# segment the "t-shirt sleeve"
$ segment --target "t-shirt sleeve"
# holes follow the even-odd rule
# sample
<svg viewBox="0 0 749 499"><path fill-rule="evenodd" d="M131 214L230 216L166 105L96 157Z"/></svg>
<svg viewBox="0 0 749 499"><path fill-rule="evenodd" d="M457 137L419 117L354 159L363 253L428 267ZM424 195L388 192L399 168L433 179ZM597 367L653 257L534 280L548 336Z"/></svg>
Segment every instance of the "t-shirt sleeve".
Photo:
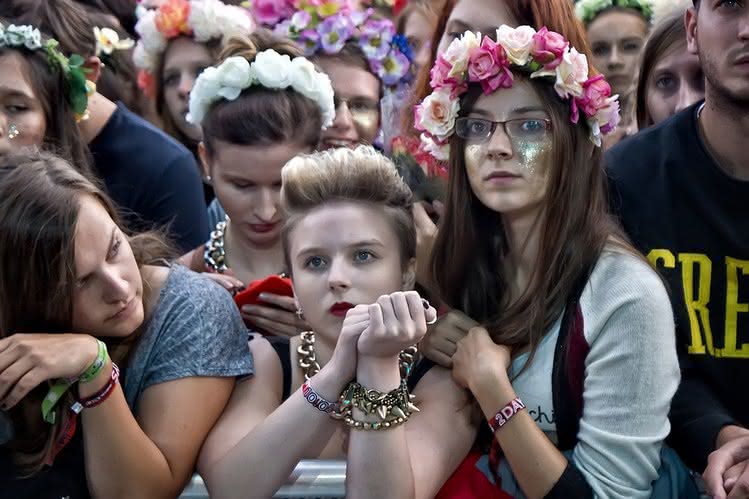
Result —
<svg viewBox="0 0 749 499"><path fill-rule="evenodd" d="M150 197L152 201L149 217L161 224L168 224L169 232L174 239L177 246L183 253L193 249L207 240L209 233L206 209L202 184L195 159L188 151L172 160L170 164L165 166L163 171L159 178L155 179Z"/></svg>
<svg viewBox="0 0 749 499"><path fill-rule="evenodd" d="M658 476L661 448L670 428L668 418L671 400L678 386L680 375L675 343L674 320L665 286L648 265L628 255L613 255L605 258L604 268L594 273L581 301L585 322L585 335L591 348L585 360L584 407L572 460L592 489L595 497L618 498L650 498L651 484Z"/></svg>
<svg viewBox="0 0 749 499"><path fill-rule="evenodd" d="M171 285L170 296L162 298L168 300L160 317L159 330L156 334L160 339L154 346L140 388L141 392L152 385L186 377L232 377L253 374L252 359L248 344L249 337L238 310L229 293L213 281L183 268L172 270L182 275Z"/></svg>

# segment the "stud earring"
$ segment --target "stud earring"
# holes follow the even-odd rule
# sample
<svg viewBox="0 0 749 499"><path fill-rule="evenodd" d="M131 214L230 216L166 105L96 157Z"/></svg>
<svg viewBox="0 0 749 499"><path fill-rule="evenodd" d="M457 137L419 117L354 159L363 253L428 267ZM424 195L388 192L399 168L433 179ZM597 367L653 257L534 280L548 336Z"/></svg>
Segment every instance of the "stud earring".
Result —
<svg viewBox="0 0 749 499"><path fill-rule="evenodd" d="M210 175L206 175L205 177L204 175L204 182L210 184L211 180L212 182L212 177Z"/></svg>
<svg viewBox="0 0 749 499"><path fill-rule="evenodd" d="M20 135L20 132L15 124L11 124L9 127L8 132L8 136L11 141Z"/></svg>

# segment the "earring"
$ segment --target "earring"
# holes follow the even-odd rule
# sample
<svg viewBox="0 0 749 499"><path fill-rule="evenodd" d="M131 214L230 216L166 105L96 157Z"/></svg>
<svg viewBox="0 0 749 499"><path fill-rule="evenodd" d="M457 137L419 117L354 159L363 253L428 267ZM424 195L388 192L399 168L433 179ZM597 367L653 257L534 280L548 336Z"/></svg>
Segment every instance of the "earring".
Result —
<svg viewBox="0 0 749 499"><path fill-rule="evenodd" d="M9 127L8 132L8 136L11 141L20 135L20 132L15 124L11 124Z"/></svg>
<svg viewBox="0 0 749 499"><path fill-rule="evenodd" d="M210 175L206 175L203 180L204 180L205 183L210 184L212 180L212 177Z"/></svg>

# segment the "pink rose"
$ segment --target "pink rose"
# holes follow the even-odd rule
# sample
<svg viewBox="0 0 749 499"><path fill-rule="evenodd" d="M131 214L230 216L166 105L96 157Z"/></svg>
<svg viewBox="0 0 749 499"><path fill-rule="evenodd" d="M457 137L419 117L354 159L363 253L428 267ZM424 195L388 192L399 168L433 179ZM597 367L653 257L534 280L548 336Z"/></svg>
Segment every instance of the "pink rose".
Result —
<svg viewBox="0 0 749 499"><path fill-rule="evenodd" d="M251 10L254 17L257 21L259 23L271 26L276 24L284 18L290 16L292 12L292 6L285 0L252 0L251 5Z"/></svg>
<svg viewBox="0 0 749 499"><path fill-rule="evenodd" d="M582 96L582 84L588 80L588 64L586 56L578 52L575 48L565 50L561 62L555 69L556 78L555 87L556 92L562 99L566 99L571 96L576 97Z"/></svg>
<svg viewBox="0 0 749 499"><path fill-rule="evenodd" d="M599 109L594 117L598 121L602 135L603 134L607 134L614 130L618 125L621 118L620 113L620 109L618 100L618 96L617 96L607 98L603 107Z"/></svg>
<svg viewBox="0 0 749 499"><path fill-rule="evenodd" d="M582 96L574 99L577 105L583 112L587 116L594 116L600 109L606 105L606 101L611 94L611 88L602 75L598 75L590 78L582 85L583 89Z"/></svg>
<svg viewBox="0 0 749 499"><path fill-rule="evenodd" d="M451 97L455 98L465 91L467 88L467 83L455 77L451 76L452 66L441 54L430 71L430 86L435 90L446 88L450 90Z"/></svg>
<svg viewBox="0 0 749 499"><path fill-rule="evenodd" d="M535 61L543 65L548 70L555 69L561 62L565 49L569 46L569 42L560 34L549 30L544 25L533 37L533 45L531 49L531 53Z"/></svg>
<svg viewBox="0 0 749 499"><path fill-rule="evenodd" d="M528 62L533 44L533 40L536 32L531 26L520 26L515 28L505 25L501 25L497 30L497 39L499 44L505 49L508 59L514 64L518 66L524 66Z"/></svg>
<svg viewBox="0 0 749 499"><path fill-rule="evenodd" d="M506 53L502 46L492 41L489 37L483 39L480 48L473 52L470 59L468 69L469 81L474 82L480 82L484 93L487 94L494 92L498 87L508 88L512 86L513 79Z"/></svg>
<svg viewBox="0 0 749 499"><path fill-rule="evenodd" d="M455 122L459 109L459 103L457 99L452 98L448 89L444 88L434 92L425 98L423 102L415 108L415 125L416 129L427 132L432 136L440 140L444 140L453 133Z"/></svg>

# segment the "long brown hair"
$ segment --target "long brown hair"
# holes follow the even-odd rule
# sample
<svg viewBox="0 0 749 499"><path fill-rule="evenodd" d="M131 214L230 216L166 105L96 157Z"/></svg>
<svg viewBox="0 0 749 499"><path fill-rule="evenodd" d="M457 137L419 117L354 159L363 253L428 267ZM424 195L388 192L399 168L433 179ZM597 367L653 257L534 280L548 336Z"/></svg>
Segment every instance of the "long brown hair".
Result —
<svg viewBox="0 0 749 499"><path fill-rule="evenodd" d="M652 29L642 52L636 91L636 119L639 130L652 126L654 122L647 108L647 100L648 84L653 70L667 51L677 44L683 44L686 48L686 30L683 11L677 10L658 21Z"/></svg>
<svg viewBox="0 0 749 499"><path fill-rule="evenodd" d="M461 310L485 326L495 342L510 346L515 350L530 347L531 356L545 333L559 317L575 285L594 265L607 241L612 235L623 241L607 210L601 148L593 148L588 137L589 131L585 125L570 126L570 106L557 96L552 86L545 82L533 80L516 73L516 80L528 81L540 98L552 121L553 137L547 187L542 211L537 222L540 232L539 251L526 291L510 302L507 277L504 273L503 260L507 257L508 245L501 215L482 204L470 187L463 154L466 143L455 134L450 140L449 180L446 210L433 251L430 269L440 297L447 305ZM481 89L473 84L461 102L461 114L468 113L480 95Z"/></svg>
<svg viewBox="0 0 749 499"><path fill-rule="evenodd" d="M588 61L592 61L592 55L585 30L575 15L573 2L569 0L496 0L505 3L519 25L529 25L536 29L546 26L550 31L554 31L564 35L571 45L587 57ZM404 109L402 119L403 130L408 130L415 135L419 134L414 127L413 114L413 107L420 102L432 92L429 82L431 66L420 68L413 92L411 104ZM436 61L439 43L445 30L450 16L459 0L447 0L439 15L431 46L432 50L431 58L432 64Z"/></svg>
<svg viewBox="0 0 749 499"><path fill-rule="evenodd" d="M81 196L91 195L100 202L118 226L123 227L113 203L96 184L77 171L66 160L48 153L33 150L3 158L0 162L0 337L21 333L60 333L71 332L76 277L75 264L75 233ZM49 386L43 383L22 400L10 413L15 436L9 447L13 451L16 464L24 473L31 474L40 470L68 416L68 411L58 408L57 425L51 426L41 421L39 406ZM173 253L163 238L154 232L128 238L139 267L173 257ZM139 335L138 331L125 340L115 341L106 339L112 359L119 363L127 363L126 356ZM70 407L62 402L59 407Z"/></svg>

